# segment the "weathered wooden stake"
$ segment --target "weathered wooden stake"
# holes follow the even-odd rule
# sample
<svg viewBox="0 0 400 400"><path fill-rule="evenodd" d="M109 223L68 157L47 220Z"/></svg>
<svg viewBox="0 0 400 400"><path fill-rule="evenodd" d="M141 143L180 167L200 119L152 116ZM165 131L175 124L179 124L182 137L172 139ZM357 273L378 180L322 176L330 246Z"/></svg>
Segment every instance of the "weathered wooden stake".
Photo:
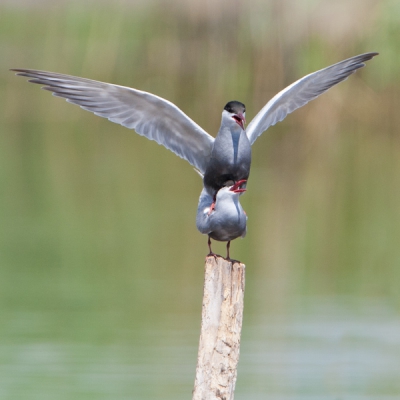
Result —
<svg viewBox="0 0 400 400"><path fill-rule="evenodd" d="M240 342L243 314L243 304L245 280L245 265L235 261L229 261L219 256L207 256L205 266L205 274L201 329L195 383L192 400L233 400L237 373L237 366L239 358Z"/></svg>

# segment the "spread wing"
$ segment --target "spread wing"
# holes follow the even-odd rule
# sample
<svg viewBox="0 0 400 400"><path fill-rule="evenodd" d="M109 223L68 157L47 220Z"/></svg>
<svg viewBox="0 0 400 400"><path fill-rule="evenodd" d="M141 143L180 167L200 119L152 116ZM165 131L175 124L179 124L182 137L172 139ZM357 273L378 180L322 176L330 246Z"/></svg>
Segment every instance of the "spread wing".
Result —
<svg viewBox="0 0 400 400"><path fill-rule="evenodd" d="M83 109L90 111L99 116L107 118L111 121L135 130L139 134L162 145L190 163L202 173L204 173L212 150L214 139L176 106L172 103L155 95L142 91L130 88L72 76L50 72L25 69L11 69L19 75L31 78L29 82L44 85L43 89L51 91L56 96L65 98L68 102L79 105Z"/></svg>
<svg viewBox="0 0 400 400"><path fill-rule="evenodd" d="M379 53L366 53L342 61L326 68L310 74L300 79L284 89L272 98L261 110L250 123L246 131L251 144L253 144L258 137L271 126L281 121L290 113L303 106L323 93L336 84L344 80L358 69L365 66L364 62L371 59Z"/></svg>

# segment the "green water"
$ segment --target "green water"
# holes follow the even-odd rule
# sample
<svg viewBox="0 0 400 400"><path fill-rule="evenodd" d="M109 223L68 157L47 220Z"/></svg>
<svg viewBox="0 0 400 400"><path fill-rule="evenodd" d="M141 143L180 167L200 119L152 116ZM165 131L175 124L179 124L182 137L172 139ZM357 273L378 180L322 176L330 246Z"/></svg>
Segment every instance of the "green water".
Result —
<svg viewBox="0 0 400 400"><path fill-rule="evenodd" d="M255 143L248 192L240 199L249 217L247 238L232 242L231 255L247 265L244 323L236 393L236 399L398 399L400 395L400 142L397 128L400 124L399 66L400 8L396 1L350 3L342 1L266 2L204 2L140 4L135 2L91 3L3 2L0 6L0 399L190 399L194 378L201 310L204 258L207 252L206 238L195 230L195 216L201 181L190 165L155 143L54 97L8 72L8 68L35 68L78 75L150 91L175 103L212 135L218 131L222 106L232 98L245 102L248 122L275 93L305 74L365 51L380 51L380 56L369 62L367 67L269 130ZM224 254L224 244L215 244L215 251Z"/></svg>

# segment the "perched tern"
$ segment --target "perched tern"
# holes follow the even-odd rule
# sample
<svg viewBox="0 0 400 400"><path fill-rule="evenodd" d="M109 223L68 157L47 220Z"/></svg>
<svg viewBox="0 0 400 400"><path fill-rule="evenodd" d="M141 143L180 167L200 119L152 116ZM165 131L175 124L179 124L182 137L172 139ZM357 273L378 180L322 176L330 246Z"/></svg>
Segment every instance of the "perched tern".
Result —
<svg viewBox="0 0 400 400"><path fill-rule="evenodd" d="M239 182L248 180L251 163L251 147L258 137L271 126L282 120L290 113L306 104L349 76L379 53L372 52L355 56L303 77L284 89L272 98L259 112L245 129L245 105L237 101L229 101L222 112L221 126L215 139L206 132L174 104L169 101L150 93L131 88L63 74L27 69L12 69L17 75L30 78L30 82L42 85L44 89L99 116L134 130L139 134L162 145L190 163L203 177L204 188L200 200L212 200L210 206L215 207L218 193L234 197L237 193L226 188L222 193L221 188L234 186ZM203 220L204 225L198 224L200 232L206 224ZM223 200L220 204L229 204L229 200ZM228 240L228 246L231 239L219 239L215 240Z"/></svg>
<svg viewBox="0 0 400 400"><path fill-rule="evenodd" d="M241 180L229 187L223 187L217 191L214 202L214 196L211 196L205 188L202 191L199 200L196 221L197 228L203 234L207 234L209 238L208 242L210 254L214 254L211 249L211 238L218 241L227 241L227 259L230 259L229 251L230 245L230 241L246 235L246 228L247 216L242 207L239 201L239 196L247 190L242 187L247 181Z"/></svg>

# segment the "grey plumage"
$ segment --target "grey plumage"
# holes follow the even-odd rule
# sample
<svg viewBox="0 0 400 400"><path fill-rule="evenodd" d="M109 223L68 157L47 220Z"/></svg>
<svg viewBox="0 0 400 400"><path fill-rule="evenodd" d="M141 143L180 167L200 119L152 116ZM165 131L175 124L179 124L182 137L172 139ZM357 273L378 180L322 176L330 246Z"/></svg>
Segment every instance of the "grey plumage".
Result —
<svg viewBox="0 0 400 400"><path fill-rule="evenodd" d="M346 79L357 70L365 66L365 62L371 59L380 53L372 52L355 56L308 75L298 80L284 89L272 98L260 111L254 118L248 126L247 131L247 135L251 144L266 130L271 126L281 121L290 113L303 106L323 93L333 86Z"/></svg>
<svg viewBox="0 0 400 400"><path fill-rule="evenodd" d="M203 177L204 188L200 197L197 219L197 226L200 231L217 240L229 241L245 234L245 215L235 193L228 189L223 188L248 179L251 165L251 146L260 135L271 126L282 120L290 113L314 99L331 87L344 80L379 53L366 53L348 59L303 77L274 96L259 112L245 129L245 105L237 101L227 103L222 113L221 126L215 139L172 103L155 95L142 91L122 86L52 72L24 69L13 69L17 75L28 77L30 82L43 85L43 89L50 91L55 95L109 120L134 130L141 135L162 145L193 165ZM218 206L218 211L207 216L202 212L208 203ZM236 223L233 215L240 219Z"/></svg>
<svg viewBox="0 0 400 400"><path fill-rule="evenodd" d="M206 190L202 190L199 200L196 221L197 228L201 233L209 235L213 239L219 241L228 241L236 239L238 237L244 237L246 233L246 225L247 217L239 201L239 196L241 192L234 190L234 185L228 187L224 187L219 190L216 195L216 199L214 203L213 197L208 194ZM211 205L215 204L213 210L211 210Z"/></svg>
<svg viewBox="0 0 400 400"><path fill-rule="evenodd" d="M29 82L44 85L43 89L50 91L56 96L65 98L68 102L79 105L80 107L97 115L134 130L141 135L162 145L190 163L204 174L214 141L214 138L207 133L198 125L171 102L150 93L126 87L73 76L44 71L20 69L12 69L20 76L32 78Z"/></svg>
<svg viewBox="0 0 400 400"><path fill-rule="evenodd" d="M62 97L88 111L134 130L138 133L162 145L190 163L204 175L204 184L210 194L215 195L216 191L222 187L242 179L248 179L251 162L251 146L260 134L271 126L285 118L287 114L304 105L347 77L366 64L363 63L379 53L367 53L350 58L302 78L280 92L267 103L250 123L246 132L244 128L245 105L236 101L229 102L223 111L220 129L215 139L207 133L203 129L172 103L155 95L142 91L122 86L57 73L25 69L13 69L18 75L31 78L30 82L42 85L44 89L53 92L54 96Z"/></svg>
<svg viewBox="0 0 400 400"><path fill-rule="evenodd" d="M239 197L246 189L242 188L246 181L242 180L229 187L223 187L216 193L215 197L210 195L205 188L202 191L199 200L196 219L196 226L201 233L207 235L214 240L227 242L228 257L229 259L229 245L230 241L246 235L247 227L247 216L242 207L239 201ZM212 253L210 239L209 241L210 253Z"/></svg>
<svg viewBox="0 0 400 400"><path fill-rule="evenodd" d="M250 172L251 158L251 145L246 134L244 129L245 119L245 105L237 101L230 101L224 108L222 115L221 125L217 136L214 141L212 150L203 179L204 185L210 194L215 194L221 187L229 185L240 180L247 180Z"/></svg>

